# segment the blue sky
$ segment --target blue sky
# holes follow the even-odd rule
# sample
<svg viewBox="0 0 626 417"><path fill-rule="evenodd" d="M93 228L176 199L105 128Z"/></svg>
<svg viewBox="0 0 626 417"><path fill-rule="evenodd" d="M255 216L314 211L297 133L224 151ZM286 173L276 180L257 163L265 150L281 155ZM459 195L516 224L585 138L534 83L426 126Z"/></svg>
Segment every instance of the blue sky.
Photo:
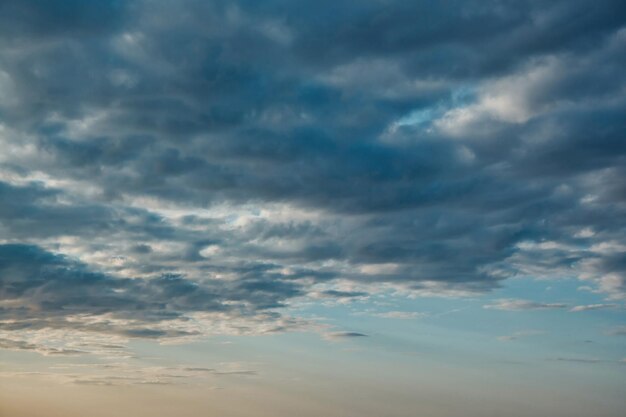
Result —
<svg viewBox="0 0 626 417"><path fill-rule="evenodd" d="M626 382L626 7L620 0L568 0L324 1L6 0L0 3L0 414L14 416L295 416L622 416Z"/></svg>

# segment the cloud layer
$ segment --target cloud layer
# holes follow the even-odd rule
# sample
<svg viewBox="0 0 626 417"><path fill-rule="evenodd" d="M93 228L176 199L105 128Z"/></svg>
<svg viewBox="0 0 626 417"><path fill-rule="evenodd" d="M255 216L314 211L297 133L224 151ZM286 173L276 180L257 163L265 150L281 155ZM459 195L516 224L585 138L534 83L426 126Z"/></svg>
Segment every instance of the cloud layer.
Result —
<svg viewBox="0 0 626 417"><path fill-rule="evenodd" d="M618 0L541 2L537 1L390 1L293 3L284 1L224 2L139 0L128 2L74 1L70 2L4 1L0 7L0 227L0 327L7 332L28 329L68 329L130 337L183 337L207 331L199 316L214 324L219 316L238 329L249 328L251 320L264 331L302 327L301 320L286 317L281 309L298 299L366 297L386 285L411 295L462 295L488 292L510 277L579 278L592 290L618 303L626 298L626 117L626 6ZM491 308L510 309L566 308L559 304L503 302ZM342 289L357 284L359 291Z"/></svg>

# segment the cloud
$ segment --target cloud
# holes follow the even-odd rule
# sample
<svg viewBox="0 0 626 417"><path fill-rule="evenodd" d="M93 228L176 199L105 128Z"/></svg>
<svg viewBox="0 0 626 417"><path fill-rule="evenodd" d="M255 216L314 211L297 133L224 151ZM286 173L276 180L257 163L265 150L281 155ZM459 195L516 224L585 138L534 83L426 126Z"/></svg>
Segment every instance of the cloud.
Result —
<svg viewBox="0 0 626 417"><path fill-rule="evenodd" d="M620 307L616 304L592 304L588 305L583 305L575 306L569 310L572 312L578 312L594 310L599 310L614 309Z"/></svg>
<svg viewBox="0 0 626 417"><path fill-rule="evenodd" d="M65 356L86 354L85 351L61 348L55 348L29 343L23 340L18 340L4 339L0 338L0 349L33 351L41 354L45 356L54 356L58 355Z"/></svg>
<svg viewBox="0 0 626 417"><path fill-rule="evenodd" d="M610 362L596 358L588 358L566 357L559 357L552 360L555 360L553 361L568 362L576 363L589 364L593 364L605 362Z"/></svg>
<svg viewBox="0 0 626 417"><path fill-rule="evenodd" d="M389 311L387 312L377 313L373 316L384 318L395 319L405 319L405 320L428 316L428 313L413 312L407 311Z"/></svg>
<svg viewBox="0 0 626 417"><path fill-rule="evenodd" d="M623 360L612 360L596 358L580 357L558 357L550 360L554 361L575 363L584 364L615 364L619 365L623 363Z"/></svg>
<svg viewBox="0 0 626 417"><path fill-rule="evenodd" d="M616 336L626 336L626 326L620 326L613 329L609 332L609 335Z"/></svg>
<svg viewBox="0 0 626 417"><path fill-rule="evenodd" d="M258 371L240 368L244 364L221 364L220 368L191 368L182 366L168 367L148 365L142 362L129 363L124 361L119 363L69 363L64 365L48 367L48 371L40 372L14 372L10 371L0 372L0 376L14 378L18 377L38 378L80 385L115 386L144 385L200 385L204 387L213 380L224 377L247 377L259 375Z"/></svg>
<svg viewBox="0 0 626 417"><path fill-rule="evenodd" d="M321 293L324 297L325 296L337 298L352 298L365 297L369 294L368 293L360 291L351 291L331 290L326 290Z"/></svg>
<svg viewBox="0 0 626 417"><path fill-rule="evenodd" d="M180 276L164 275L148 279L116 277L105 273L91 271L86 265L31 245L7 244L0 246L0 297L0 330L7 332L21 332L23 337L32 331L41 333L43 339L50 339L50 331L66 329L84 333L105 333L126 338L163 339L172 338L187 338L203 334L207 331L189 322L192 315L207 314L215 321L240 319L243 323L258 320L267 324L256 328L260 332L270 332L302 325L296 320L290 320L277 313L262 313L268 309L280 306L283 301L300 294L297 286L274 279L269 284L253 279L218 285L214 283L203 285ZM24 341L3 339L2 348L42 351L46 354L84 353L80 351L41 347Z"/></svg>
<svg viewBox="0 0 626 417"><path fill-rule="evenodd" d="M626 8L620 0L600 0L591 11L584 1L467 1L433 5L426 1L352 2L343 0L305 5L275 0L260 6L248 1L71 2L4 1L0 7L0 193L0 255L1 327L6 331L65 329L130 338L185 339L216 331L239 333L303 329L307 320L285 316L284 309L297 300L363 300L382 288L392 289L394 296L466 296L491 292L512 277L556 278L575 277L616 303L626 298L624 147ZM487 308L522 310L568 308L563 304L507 299Z"/></svg>
<svg viewBox="0 0 626 417"><path fill-rule="evenodd" d="M328 340L335 341L351 339L357 338L368 337L366 334L357 332L330 332L332 333L328 333L324 334L324 337Z"/></svg>
<svg viewBox="0 0 626 417"><path fill-rule="evenodd" d="M123 3L116 0L104 3L92 0L82 1L71 0L63 3L51 2L43 3L31 0L21 1L8 0L4 2L0 8L2 17L0 21L1 30L0 35L20 40L25 38L38 39L48 36L52 37L68 35L79 36L97 35L114 29L121 21L124 15Z"/></svg>
<svg viewBox="0 0 626 417"><path fill-rule="evenodd" d="M501 341L507 342L512 341L531 336L535 336L542 335L546 333L545 331L537 330L524 330L522 331L514 332L513 334L504 336L499 336L497 339Z"/></svg>
<svg viewBox="0 0 626 417"><path fill-rule="evenodd" d="M525 300L507 299L503 299L493 303L482 306L487 309L491 309L511 311L541 310L548 310L563 309L567 308L567 304L557 303L544 303Z"/></svg>

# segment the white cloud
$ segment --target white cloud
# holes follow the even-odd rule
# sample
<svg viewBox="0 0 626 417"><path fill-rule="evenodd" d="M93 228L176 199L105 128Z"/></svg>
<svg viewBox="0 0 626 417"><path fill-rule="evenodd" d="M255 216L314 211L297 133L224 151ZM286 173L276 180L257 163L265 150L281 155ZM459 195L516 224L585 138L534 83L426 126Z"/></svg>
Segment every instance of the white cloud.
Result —
<svg viewBox="0 0 626 417"><path fill-rule="evenodd" d="M371 314L376 317L395 319L403 319L405 320L419 318L423 317L427 317L429 315L426 313L417 312L401 311L390 311L386 312L378 313Z"/></svg>
<svg viewBox="0 0 626 417"><path fill-rule="evenodd" d="M618 307L618 305L616 304L591 304L587 305L581 305L575 306L569 310L572 312L580 312L584 311L597 310L614 309Z"/></svg>

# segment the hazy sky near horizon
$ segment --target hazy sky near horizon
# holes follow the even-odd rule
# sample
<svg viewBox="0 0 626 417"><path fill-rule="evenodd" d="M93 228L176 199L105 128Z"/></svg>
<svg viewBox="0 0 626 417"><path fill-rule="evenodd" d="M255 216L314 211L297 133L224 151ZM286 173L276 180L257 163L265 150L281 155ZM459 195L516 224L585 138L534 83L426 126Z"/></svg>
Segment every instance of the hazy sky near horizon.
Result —
<svg viewBox="0 0 626 417"><path fill-rule="evenodd" d="M332 1L0 0L0 417L220 416L469 417L623 417L626 391L626 4L623 0L396 0Z"/></svg>

